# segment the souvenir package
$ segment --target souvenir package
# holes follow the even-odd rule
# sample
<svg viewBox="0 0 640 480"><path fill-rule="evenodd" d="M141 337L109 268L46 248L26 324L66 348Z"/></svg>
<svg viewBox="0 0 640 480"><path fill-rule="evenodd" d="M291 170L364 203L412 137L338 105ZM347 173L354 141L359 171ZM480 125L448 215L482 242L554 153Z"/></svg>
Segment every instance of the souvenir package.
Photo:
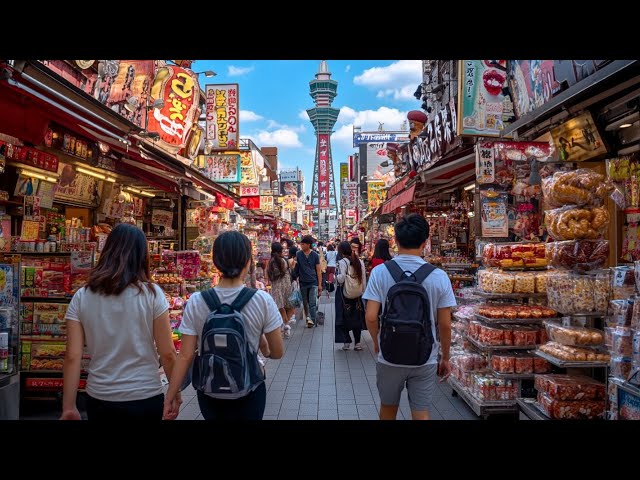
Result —
<svg viewBox="0 0 640 480"><path fill-rule="evenodd" d="M546 244L546 254L550 265L556 268L561 268L572 269L579 272L591 271L602 268L607 262L609 254L609 240L568 240L570 241L551 242Z"/></svg>
<svg viewBox="0 0 640 480"><path fill-rule="evenodd" d="M610 217L608 212L604 207L582 208L570 205L564 207L546 211L545 214L545 220L548 231L552 238L557 241L584 239L601 239L606 234L610 221Z"/></svg>
<svg viewBox="0 0 640 480"><path fill-rule="evenodd" d="M534 268L542 268L548 265L544 243L509 243L501 244L487 243L483 250L483 262L484 266L499 267L506 269L511 268L521 268L525 267Z"/></svg>
<svg viewBox="0 0 640 480"><path fill-rule="evenodd" d="M549 307L565 315L578 314L606 313L609 300L609 292L610 274L607 270L591 275L578 275L567 272L563 272L551 275L547 279L547 291Z"/></svg>
<svg viewBox="0 0 640 480"><path fill-rule="evenodd" d="M611 356L607 353L603 353L593 349L577 347L566 346L556 342L549 342L544 345L539 346L539 350L547 354L564 361L573 362L610 362Z"/></svg>
<svg viewBox="0 0 640 480"><path fill-rule="evenodd" d="M610 364L610 374L614 377L626 381L629 377L632 371L633 367L633 359L630 357L615 356L617 357L611 357Z"/></svg>
<svg viewBox="0 0 640 480"><path fill-rule="evenodd" d="M604 336L602 332L598 330L583 327L571 326L564 326L553 322L545 321L544 323L549 339L563 345L574 346L598 346L603 344L604 340Z"/></svg>
<svg viewBox="0 0 640 480"><path fill-rule="evenodd" d="M605 398L605 385L589 377L581 375L536 375L535 380L535 387L538 392L548 395L552 399L565 401L574 400L601 400Z"/></svg>
<svg viewBox="0 0 640 480"><path fill-rule="evenodd" d="M622 327L618 327L612 330L611 335L612 339L610 351L613 356L626 357L633 357L633 332L630 328Z"/></svg>
<svg viewBox="0 0 640 480"><path fill-rule="evenodd" d="M620 266L616 267L612 267L612 293L611 297L613 300L626 299L634 295L636 290L634 268L627 266Z"/></svg>
<svg viewBox="0 0 640 480"><path fill-rule="evenodd" d="M633 325L634 311L638 312L638 308L636 308L636 302L631 303L629 300L619 300L611 300L609 304L609 315L607 319L607 325L614 327L629 327Z"/></svg>
<svg viewBox="0 0 640 480"><path fill-rule="evenodd" d="M600 206L604 203L604 199L613 191L613 183L607 182L605 176L597 173L590 169L579 169L568 172L556 172L550 177L543 179L543 192L545 203L548 208L553 208L562 207L566 205L587 206Z"/></svg>

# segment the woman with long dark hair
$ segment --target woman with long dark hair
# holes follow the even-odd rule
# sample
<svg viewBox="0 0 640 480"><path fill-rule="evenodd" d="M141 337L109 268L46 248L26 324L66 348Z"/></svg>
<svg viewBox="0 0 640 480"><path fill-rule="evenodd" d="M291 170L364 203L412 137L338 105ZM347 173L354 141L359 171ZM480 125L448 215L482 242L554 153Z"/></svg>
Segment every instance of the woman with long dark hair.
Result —
<svg viewBox="0 0 640 480"><path fill-rule="evenodd" d="M217 237L214 243L214 264L222 276L219 283L213 290L221 305L231 305L245 290L244 279L253 264L251 243L246 236L236 231L228 231ZM179 411L178 392L188 371L194 360L195 350L202 347L202 333L211 311L201 292L196 292L190 298L186 306L180 328L182 334L181 349L169 385L165 401L164 416L170 418L176 416ZM257 290L241 310L245 337L251 354L257 355L263 333L267 342L260 351L269 358L277 359L282 357L284 346L280 329L282 325L282 318L274 301L266 291ZM266 390L263 378L249 393L239 398L233 398L208 395L201 391L197 391L198 402L203 416L206 420L262 420L266 402ZM227 337L221 335L221 339L211 340L226 345ZM233 375L230 371L224 375Z"/></svg>
<svg viewBox="0 0 640 480"><path fill-rule="evenodd" d="M390 245L387 239L380 239L376 244L373 257L371 263L371 267L372 269L379 265L384 263L392 259L390 252Z"/></svg>
<svg viewBox="0 0 640 480"><path fill-rule="evenodd" d="M271 258L268 265L267 272L268 279L271 283L271 294L281 314L284 324L284 334L285 338L289 338L291 334L291 328L288 324L294 310L293 306L289 302L289 298L293 291L291 276L288 263L283 256L283 248L281 243L275 242L272 243Z"/></svg>
<svg viewBox="0 0 640 480"><path fill-rule="evenodd" d="M63 410L61 419L80 419L76 401L85 343L90 360L87 368L88 376L86 391L88 396L87 413L89 420L114 420L119 419L162 420L164 394L158 371L158 356L169 379L177 356L172 340L167 301L161 289L151 282L148 259L147 241L142 230L132 225L122 224L116 226L108 237L98 263L89 276L88 283L73 296L66 313L67 343L64 365ZM175 403L181 403L179 395Z"/></svg>
<svg viewBox="0 0 640 480"><path fill-rule="evenodd" d="M340 259L337 265L337 279L338 287L336 291L335 310L335 343L343 343L343 350L349 350L352 342L350 331L352 331L355 343L354 350L359 351L363 349L361 342L361 331L366 328L364 316L364 308L361 296L353 299L347 298L344 293L345 283L350 280L360 284L363 294L366 287L366 275L364 263L351 248L349 242L341 242L338 247L338 252ZM352 277L347 280L347 276Z"/></svg>

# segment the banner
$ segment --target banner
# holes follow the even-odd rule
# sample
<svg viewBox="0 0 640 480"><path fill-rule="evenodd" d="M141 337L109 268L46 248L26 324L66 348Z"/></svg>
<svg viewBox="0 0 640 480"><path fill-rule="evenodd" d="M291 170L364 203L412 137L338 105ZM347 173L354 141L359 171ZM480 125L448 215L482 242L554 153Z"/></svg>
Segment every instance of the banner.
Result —
<svg viewBox="0 0 640 480"><path fill-rule="evenodd" d="M355 148L364 143L400 143L409 141L409 137L408 133L398 133L376 132L361 132L353 134L353 147Z"/></svg>
<svg viewBox="0 0 640 480"><path fill-rule="evenodd" d="M386 199L386 192L384 182L367 182L368 200L369 211L375 211Z"/></svg>
<svg viewBox="0 0 640 480"><path fill-rule="evenodd" d="M255 196L259 195L260 191L258 186L241 186L240 189L240 196Z"/></svg>
<svg viewBox="0 0 640 480"><path fill-rule="evenodd" d="M258 178L255 163L252 156L251 151L240 151L241 163L241 178L240 183L244 185L258 185Z"/></svg>
<svg viewBox="0 0 640 480"><path fill-rule="evenodd" d="M159 146L171 153L177 153L186 146L188 137L194 123L197 122L196 113L198 109L199 91L197 75L193 72L176 66L167 66L158 70L151 89L151 97L148 104L152 105L155 99L163 100L165 105L161 108L156 108L150 111L147 131L160 133ZM143 108L147 108L145 103Z"/></svg>
<svg viewBox="0 0 640 480"><path fill-rule="evenodd" d="M329 209L329 163L330 159L329 150L329 134L318 134L318 155L319 161L318 184L318 204L320 209Z"/></svg>
<svg viewBox="0 0 640 480"><path fill-rule="evenodd" d="M273 195L264 195L260 196L260 209L265 212L270 212L274 211L274 199Z"/></svg>
<svg viewBox="0 0 640 480"><path fill-rule="evenodd" d="M98 206L98 184L99 180L94 177L77 172L73 165L63 163L59 163L59 183L57 184L54 197L55 201L68 202L90 206Z"/></svg>
<svg viewBox="0 0 640 480"><path fill-rule="evenodd" d="M295 195L286 195L282 197L284 210L288 212L293 212L297 211L297 196Z"/></svg>
<svg viewBox="0 0 640 480"><path fill-rule="evenodd" d="M444 156L460 144L460 137L456 137L456 131L457 119L455 102L452 97L450 102L443 107L429 122L424 128L423 132L412 140L408 149L408 156L411 169L418 172L426 170L431 167Z"/></svg>
<svg viewBox="0 0 640 480"><path fill-rule="evenodd" d="M509 96L502 93L507 84L506 60L463 60L459 75L461 92L459 98L459 116L461 124L459 131L461 135L499 136L501 131L514 119L513 105Z"/></svg>
<svg viewBox="0 0 640 480"><path fill-rule="evenodd" d="M343 184L345 193L345 208L354 208L357 206L358 186L358 182L348 182Z"/></svg>
<svg viewBox="0 0 640 480"><path fill-rule="evenodd" d="M194 164L199 171L210 180L220 183L239 183L241 178L240 163L240 154L219 154L217 155L202 155L198 156Z"/></svg>
<svg viewBox="0 0 640 480"><path fill-rule="evenodd" d="M286 171L280 171L279 176L280 183L281 182L296 182L299 180L298 175L298 170L288 170Z"/></svg>
<svg viewBox="0 0 640 480"><path fill-rule="evenodd" d="M239 138L239 84L224 84L220 85L206 85L206 140L213 150L225 150L238 148Z"/></svg>
<svg viewBox="0 0 640 480"><path fill-rule="evenodd" d="M340 163L340 184L348 180L348 163Z"/></svg>

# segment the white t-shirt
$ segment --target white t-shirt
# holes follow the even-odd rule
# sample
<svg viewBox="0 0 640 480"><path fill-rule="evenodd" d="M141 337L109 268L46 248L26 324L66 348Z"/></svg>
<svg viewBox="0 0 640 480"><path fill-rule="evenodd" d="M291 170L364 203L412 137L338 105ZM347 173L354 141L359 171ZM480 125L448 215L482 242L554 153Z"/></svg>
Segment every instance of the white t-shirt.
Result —
<svg viewBox="0 0 640 480"><path fill-rule="evenodd" d="M282 327L283 322L282 317L275 302L267 292L258 290L241 312L245 322L245 334L248 342L253 352L258 352L260 338L263 333L269 333ZM183 334L198 336L197 345L199 349L201 342L201 334L210 310L200 292L196 292L190 297L187 303L179 330ZM216 287L215 290L221 303L231 305L244 286L232 288L224 288Z"/></svg>
<svg viewBox="0 0 640 480"><path fill-rule="evenodd" d="M327 251L326 258L328 267L336 267L337 252L335 251Z"/></svg>
<svg viewBox="0 0 640 480"><path fill-rule="evenodd" d="M84 330L87 351L91 358L88 369L87 393L96 399L108 401L129 401L146 399L164 393L158 371L159 359L153 333L153 322L170 308L160 286L153 285L155 295L144 286L142 293L136 286L130 286L117 296L107 296L92 292L87 288L82 288L73 296L66 313L66 321L80 321Z"/></svg>
<svg viewBox="0 0 640 480"><path fill-rule="evenodd" d="M450 280L446 273L440 269L436 269L425 280L423 284L429 297L432 314L432 332L435 340L436 338L436 330L437 310L442 308L453 307L456 303ZM395 283L387 267L380 265L372 270L370 276L367 288L362 298L366 300L370 300L382 303L380 312L382 316L388 291ZM426 263L422 258L412 255L398 255L394 259L404 271L414 272ZM436 340L427 364L436 364L440 347L440 343ZM379 351L378 362L388 365L394 366L394 364L387 362Z"/></svg>

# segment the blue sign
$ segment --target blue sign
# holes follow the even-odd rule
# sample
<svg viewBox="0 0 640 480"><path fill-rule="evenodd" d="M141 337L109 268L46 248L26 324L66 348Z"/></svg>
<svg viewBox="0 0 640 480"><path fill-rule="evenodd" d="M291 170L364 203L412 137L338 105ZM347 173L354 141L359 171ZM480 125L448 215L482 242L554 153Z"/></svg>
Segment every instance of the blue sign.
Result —
<svg viewBox="0 0 640 480"><path fill-rule="evenodd" d="M360 132L353 135L353 147L355 148L361 144L372 143L405 143L409 141L408 134L398 133L375 132L365 133Z"/></svg>

